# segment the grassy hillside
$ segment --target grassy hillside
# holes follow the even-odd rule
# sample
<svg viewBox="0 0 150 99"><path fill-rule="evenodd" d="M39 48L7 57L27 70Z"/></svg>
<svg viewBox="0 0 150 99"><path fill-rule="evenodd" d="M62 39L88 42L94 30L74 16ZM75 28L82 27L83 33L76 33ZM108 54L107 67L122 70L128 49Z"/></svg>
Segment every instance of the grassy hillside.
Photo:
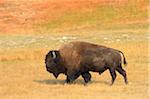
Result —
<svg viewBox="0 0 150 99"><path fill-rule="evenodd" d="M92 2L91 5L93 4L93 8L89 8L86 6L83 8L75 10L68 10L62 13L60 16L56 17L54 18L56 19L49 20L45 23L41 24L41 27L45 27L47 29L53 29L60 28L58 29L75 28L94 28L102 30L105 29L109 30L112 29L118 29L122 28L126 29L131 28L132 29L139 27L143 28L147 28L148 24L147 22L148 16L146 5L147 2L143 2L146 4L142 4L142 2L131 1L129 2L125 2L121 5L118 5L118 3L113 3L113 2L108 5L101 5L101 2L94 4ZM57 13L56 15L53 16L57 16Z"/></svg>
<svg viewBox="0 0 150 99"><path fill-rule="evenodd" d="M0 25L1 27L0 32L1 34L8 33L20 33L22 32L30 34L35 33L43 33L52 31L59 32L68 30L83 29L90 29L88 28L99 30L126 29L143 28L147 28L148 26L148 0L115 0L117 1L109 0L76 0L55 0L57 1L47 0L44 1L40 0L37 1L33 0L28 0L30 1L25 0L17 1L18 0L8 1L2 0L0 3L0 11L1 9L0 18Z"/></svg>

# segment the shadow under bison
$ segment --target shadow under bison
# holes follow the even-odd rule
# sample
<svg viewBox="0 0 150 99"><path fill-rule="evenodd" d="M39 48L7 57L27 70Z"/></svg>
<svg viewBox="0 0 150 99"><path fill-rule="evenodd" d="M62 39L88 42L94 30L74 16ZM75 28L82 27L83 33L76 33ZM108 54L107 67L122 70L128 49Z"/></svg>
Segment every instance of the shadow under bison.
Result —
<svg viewBox="0 0 150 99"><path fill-rule="evenodd" d="M34 80L34 82L43 84L54 85L58 84L63 85L67 84L66 83L64 80L56 79L50 79L52 80L48 79L44 79L46 80ZM91 84L94 83L92 84L96 83L99 83L109 85L109 82L105 81L99 81L93 80L89 83ZM83 80L82 79L78 79L72 84L78 84L79 85L84 84Z"/></svg>

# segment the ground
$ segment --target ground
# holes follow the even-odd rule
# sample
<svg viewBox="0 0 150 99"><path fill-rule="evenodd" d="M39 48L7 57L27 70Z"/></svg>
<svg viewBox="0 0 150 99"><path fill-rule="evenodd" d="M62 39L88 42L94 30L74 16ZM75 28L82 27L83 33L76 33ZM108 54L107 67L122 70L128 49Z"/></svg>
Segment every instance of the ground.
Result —
<svg viewBox="0 0 150 99"><path fill-rule="evenodd" d="M14 0L1 0L0 3L0 74L0 97L3 99L22 99L26 98L47 99L93 99L91 98L100 99L106 99L104 98L113 99L149 99L149 81L148 77L149 71L148 65L149 61L148 50L148 41L150 38L148 27L149 23L148 18L148 0L134 0L130 1L126 0L118 0L114 2L113 0L65 0L20 0L22 1ZM58 49L62 45L70 41L85 41L107 46L113 48L123 51L129 65L123 67L127 72L129 83L128 85L125 84L122 76L117 73L117 78L113 86L110 86L111 81L111 77L108 71L105 72L101 75L91 72L92 76L92 82L88 86L84 86L82 77L77 79L74 84L69 85L65 85L65 75L60 75L56 80L51 73L47 73L44 62L45 56L48 51L54 49Z"/></svg>

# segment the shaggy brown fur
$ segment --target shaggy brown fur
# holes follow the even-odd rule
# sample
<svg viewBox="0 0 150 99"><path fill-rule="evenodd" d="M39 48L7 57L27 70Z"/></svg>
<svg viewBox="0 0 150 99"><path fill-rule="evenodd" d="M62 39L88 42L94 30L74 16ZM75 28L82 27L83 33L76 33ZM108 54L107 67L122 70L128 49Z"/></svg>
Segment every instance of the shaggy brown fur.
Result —
<svg viewBox="0 0 150 99"><path fill-rule="evenodd" d="M55 59L51 58L53 57L52 51L50 51L47 55L45 60L47 69L49 72L53 73L56 78L57 78L60 73L65 73L63 74L67 75L67 82L72 82L76 79L77 79L81 74L85 81L85 83L89 82L91 78L91 74L88 71L99 72L99 74L103 73L105 70L109 69L110 73L112 77L112 84L113 84L116 78L116 72L114 71L118 71L124 78L126 85L127 83L127 79L125 70L122 67L122 62L121 53L123 56L123 60L124 64L127 64L124 55L121 51L103 46L98 45L90 43L85 42L81 42L77 41L78 42L71 42L64 45L57 51L56 50L54 51L56 55L56 57Z"/></svg>

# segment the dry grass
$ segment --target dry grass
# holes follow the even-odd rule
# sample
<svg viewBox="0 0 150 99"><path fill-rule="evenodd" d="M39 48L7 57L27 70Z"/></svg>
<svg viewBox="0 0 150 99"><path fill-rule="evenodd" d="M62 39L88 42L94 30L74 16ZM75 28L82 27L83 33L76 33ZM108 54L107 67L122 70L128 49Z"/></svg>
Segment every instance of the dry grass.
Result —
<svg viewBox="0 0 150 99"><path fill-rule="evenodd" d="M150 56L147 55L148 51L148 40L150 39L149 35L148 26L148 0L118 0L114 2L114 0L52 0L4 0L0 0L0 70L0 98L3 99L69 99L101 99L148 99L148 89L149 85L148 80L148 59ZM60 45L72 40L79 40L91 42L99 44L118 49L124 52L128 63L127 67L122 66L127 72L129 81L129 85L125 85L122 76L117 73L117 78L115 83L113 86L109 86L111 79L110 75L108 71L104 72L101 76L96 73L92 73L92 82L87 86L82 85L84 83L82 78L77 79L74 84L68 85L64 85L65 75L60 75L58 79L56 79L46 71L44 61L45 55L49 50L54 49L58 49Z"/></svg>
<svg viewBox="0 0 150 99"><path fill-rule="evenodd" d="M111 78L108 71L101 75L101 76L96 73L92 73L92 83L88 86L84 86L83 84L83 80L81 77L75 81L75 84L69 85L64 85L65 76L63 75L59 75L61 76L57 79L56 79L45 70L44 61L45 55L50 49L54 49L56 45L57 46L60 46L56 44L58 43L54 43L54 47L42 48L40 48L36 49L31 47L19 48L9 50L9 49L5 50L5 52L1 50L0 74L0 78L1 80L0 85L0 90L1 98L6 99L10 98L11 99L18 99L31 98L42 99L40 98L47 99L63 99L61 98L68 99L77 99L75 98L82 99L84 98L89 99L95 98L97 99L102 98L115 99L113 98L120 99L148 99L148 71L147 67L148 63L148 55L147 57L148 49L148 42L145 38L145 40L138 41L140 40L132 41L123 41L117 42L117 41L110 43L103 43L107 46L122 50L124 53L126 57L128 62L128 66L126 67L123 66L127 72L129 81L129 85L125 85L122 76L117 73L118 75L115 83L113 86L109 86L111 79ZM100 40L94 40L90 42L92 42L100 44ZM86 41L90 41L92 39L86 39ZM87 37L85 34L85 38Z"/></svg>

